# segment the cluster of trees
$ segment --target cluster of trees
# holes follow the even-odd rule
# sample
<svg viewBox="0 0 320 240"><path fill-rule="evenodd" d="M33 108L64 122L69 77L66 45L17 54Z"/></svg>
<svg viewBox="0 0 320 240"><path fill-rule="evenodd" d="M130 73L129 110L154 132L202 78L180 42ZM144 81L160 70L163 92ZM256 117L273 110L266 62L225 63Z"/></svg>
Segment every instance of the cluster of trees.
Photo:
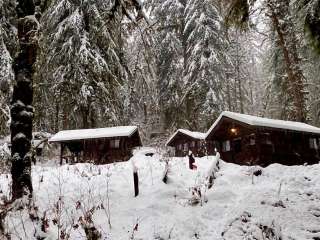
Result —
<svg viewBox="0 0 320 240"><path fill-rule="evenodd" d="M170 131L181 126L193 130L205 130L222 110L227 110L291 120L310 121L315 124L319 124L319 98L317 94L319 87L318 69L319 61L317 37L318 1L262 1L258 3L254 1L238 0L231 1L149 0L144 2L144 13L141 9L132 11L129 1L57 1L40 1L40 7L43 12L40 22L41 30L38 34L38 48L33 72L34 102L35 111L34 126L37 130L53 132L63 129L99 127L126 124L139 124L147 133ZM7 0L2 0L0 5L1 13L0 43L1 59L0 134L9 134L10 115L9 104L13 86L14 73L12 63L18 49L18 42L15 26L16 13L14 4ZM117 6L117 2L120 6L117 11L112 12L112 8ZM314 47L310 47L310 41Z"/></svg>
<svg viewBox="0 0 320 240"><path fill-rule="evenodd" d="M133 8L127 1L102 1L98 0L86 1L54 0L56 1L39 1L43 15L39 20L41 31L37 33L38 45L33 72L34 102L35 111L34 126L37 130L53 132L63 129L101 127L110 125L133 124L141 125L148 132L162 132L180 127L196 130L205 130L222 110L228 110L289 120L308 121L318 125L320 104L318 93L320 85L318 75L319 58L318 45L319 0L297 1L292 0L274 1L259 1L235 0L229 1L201 0L144 0L144 12ZM16 26L16 14L14 1L1 0L0 5L1 14L0 35L0 85L1 89L0 104L0 135L9 134L10 114L9 104L12 92L14 75L13 60L19 48Z"/></svg>
<svg viewBox="0 0 320 240"><path fill-rule="evenodd" d="M229 5L229 9L227 15L227 22L231 25L235 25L245 28L250 28L250 16L257 12L260 17L259 23L264 25L264 38L267 42L262 59L264 63L264 72L266 87L263 93L263 115L281 119L309 122L319 126L319 89L320 79L314 74L319 71L316 70L320 60L319 56L320 30L319 28L320 0L305 0L301 1L291 0L276 1L276 0L265 1L247 0L232 0Z"/></svg>
<svg viewBox="0 0 320 240"><path fill-rule="evenodd" d="M256 98L261 96L257 91L256 77L258 70L258 50L254 41L254 34L243 34L234 28L228 33L224 18L226 9L221 1L161 0L149 0L144 2L144 13L141 9L132 11L125 1L81 1L58 0L54 1L41 1L42 16L39 22L41 27L38 35L38 49L33 71L34 103L35 110L34 129L53 132L63 129L99 127L126 124L139 124L148 132L159 132L170 131L178 127L205 130L222 110L229 110L241 112L257 113ZM4 65L6 76L1 76L11 87L13 80L12 61L18 46L17 41L12 43L14 37L1 42L6 52ZM8 90L7 97L0 98L2 114L0 120L2 134L8 134L9 109L10 95ZM10 16L15 16L15 6L8 7L11 1L4 0L2 5L4 26L10 29ZM123 6L111 14L111 9L118 3ZM6 37L7 32L0 37Z"/></svg>
<svg viewBox="0 0 320 240"><path fill-rule="evenodd" d="M43 14L39 21L41 31L37 32L38 44L33 72L34 104L35 109L34 129L53 132L63 129L100 127L127 124L139 124L145 131L145 136L149 137L147 133L171 131L176 128L183 127L193 130L206 130L218 114L223 110L227 110L289 120L306 121L319 125L320 103L318 94L320 83L318 76L319 56L319 0L297 1L293 0L273 1L234 0L227 1L205 0L144 0L144 11L140 5L137 9L131 1L106 1L94 0L82 2L63 0L45 1L37 1ZM14 1L0 0L1 17L0 28L0 111L0 135L9 134L10 116L10 101L13 89L14 75L13 60L19 48L16 26L17 14Z"/></svg>
<svg viewBox="0 0 320 240"><path fill-rule="evenodd" d="M243 0L222 1L206 0L149 0L144 2L144 11L135 9L126 1L83 1L57 0L53 1L38 1L43 14L39 21L41 31L37 32L38 46L33 72L34 102L35 111L34 126L37 130L53 132L63 129L101 127L110 125L133 124L141 125L148 132L162 132L180 127L196 130L205 130L222 110L228 110L283 119L302 121L310 121L315 124L319 124L320 103L318 94L320 82L318 77L319 55L317 51L319 47L319 30L316 24L319 20L319 1L263 1L259 2ZM16 26L16 17L15 4L8 0L2 0L0 6L1 13L0 36L0 76L1 80L0 117L1 135L9 134L10 114L9 106L14 80L13 60L19 48ZM111 11L119 4L117 11Z"/></svg>

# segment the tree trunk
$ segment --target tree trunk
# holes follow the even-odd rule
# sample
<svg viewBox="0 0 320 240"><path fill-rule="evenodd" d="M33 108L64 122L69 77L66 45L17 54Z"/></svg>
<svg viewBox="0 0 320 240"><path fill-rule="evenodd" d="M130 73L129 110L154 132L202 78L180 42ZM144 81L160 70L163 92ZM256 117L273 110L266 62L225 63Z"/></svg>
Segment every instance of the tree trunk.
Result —
<svg viewBox="0 0 320 240"><path fill-rule="evenodd" d="M236 51L236 80L239 93L239 97L240 113L244 113L243 101L242 90L242 85L240 73L240 58L241 58L239 50L239 34L237 31L236 35L237 36Z"/></svg>
<svg viewBox="0 0 320 240"><path fill-rule="evenodd" d="M289 18L289 1L285 1L281 3L281 7L275 7L273 3L269 3L268 5L270 12L270 16L274 28L277 33L280 47L281 47L284 59L285 68L288 80L288 86L286 90L288 96L292 97L292 107L289 113L289 120L293 120L298 121L305 122L307 118L306 97L305 89L303 81L304 77L301 68L300 70L301 61L298 55L297 47L298 42L294 32L293 31L293 24L291 18Z"/></svg>
<svg viewBox="0 0 320 240"><path fill-rule="evenodd" d="M32 157L30 152L32 136L32 123L34 114L34 110L32 106L33 94L32 81L33 69L33 65L36 60L37 41L36 40L36 32L38 28L38 22L35 16L39 19L40 13L35 13L35 6L33 0L18 0L18 2L16 10L18 18L18 33L20 50L17 56L14 60L14 64L15 82L11 104L11 124L10 128L11 132L11 136L12 150L11 148L12 162L11 172L12 176L12 200L21 198L25 193L32 197L31 164ZM36 4L40 4L39 1L35 1Z"/></svg>

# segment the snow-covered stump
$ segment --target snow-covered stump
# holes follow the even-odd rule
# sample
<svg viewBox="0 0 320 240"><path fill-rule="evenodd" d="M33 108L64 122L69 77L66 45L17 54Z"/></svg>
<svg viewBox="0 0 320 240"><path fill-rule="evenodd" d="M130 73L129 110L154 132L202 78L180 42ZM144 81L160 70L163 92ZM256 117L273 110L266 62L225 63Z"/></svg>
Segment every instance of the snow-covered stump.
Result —
<svg viewBox="0 0 320 240"><path fill-rule="evenodd" d="M214 182L215 177L216 178L215 174L219 171L220 167L219 166L220 157L220 153L216 151L215 159L213 161L208 172L208 189L209 189L213 186Z"/></svg>
<svg viewBox="0 0 320 240"><path fill-rule="evenodd" d="M166 161L165 168L163 175L162 180L166 185L168 181L169 166L169 162L167 161Z"/></svg>
<svg viewBox="0 0 320 240"><path fill-rule="evenodd" d="M189 151L188 155L189 165L189 169L193 170L194 168L195 170L195 164L194 166L195 160L196 159L194 159L192 151Z"/></svg>

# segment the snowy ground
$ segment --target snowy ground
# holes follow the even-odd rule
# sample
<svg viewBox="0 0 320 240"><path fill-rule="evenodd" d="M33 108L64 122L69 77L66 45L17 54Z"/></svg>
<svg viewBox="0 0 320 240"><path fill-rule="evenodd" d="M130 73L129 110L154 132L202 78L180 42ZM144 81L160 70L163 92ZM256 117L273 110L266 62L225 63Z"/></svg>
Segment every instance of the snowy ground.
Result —
<svg viewBox="0 0 320 240"><path fill-rule="evenodd" d="M60 239L67 239L63 233L69 234L70 239L86 239L81 222L93 220L93 225L102 233L102 239L196 239L280 239L301 240L305 239L320 240L320 165L290 167L279 165L272 165L262 170L262 176L252 177L253 167L239 166L222 162L212 188L205 190L207 173L214 157L196 158L197 170L188 170L185 158L170 158L170 168L168 185L161 182L165 164L157 154L152 157L146 157L143 150L134 155L134 160L139 170L140 193L138 197L134 197L133 187L132 164L128 162L99 166L88 164L65 165L60 167L52 166L35 166L32 173L33 177L35 208L31 210L26 209L9 213L5 220L6 229L11 235L12 239L35 239L35 235L42 235L48 239L57 239L59 234ZM200 186L203 201L196 205L189 204L192 197L191 189L196 186ZM6 175L0 175L0 196L8 195L10 178ZM39 220L30 221L30 211L32 216L38 216ZM39 230L45 222L45 235ZM107 222L110 218L111 228Z"/></svg>

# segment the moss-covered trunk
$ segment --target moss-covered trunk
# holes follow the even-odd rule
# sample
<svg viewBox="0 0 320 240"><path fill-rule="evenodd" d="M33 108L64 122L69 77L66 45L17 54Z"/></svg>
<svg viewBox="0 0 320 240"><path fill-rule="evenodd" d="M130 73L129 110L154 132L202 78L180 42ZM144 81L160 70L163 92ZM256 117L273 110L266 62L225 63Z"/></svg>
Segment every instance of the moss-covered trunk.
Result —
<svg viewBox="0 0 320 240"><path fill-rule="evenodd" d="M36 61L37 39L37 34L39 13L35 11L35 5L39 4L39 1L27 0L18 0L18 2L16 10L18 19L17 24L19 43L19 51L17 56L14 60L15 83L11 103L11 127L10 125L12 147L11 151L12 159L12 165L11 169L12 179L12 199L14 200L22 197L26 193L32 195L31 166L31 152L30 154L32 135L32 123L34 112L32 105L33 95L32 81L33 69L33 65Z"/></svg>

